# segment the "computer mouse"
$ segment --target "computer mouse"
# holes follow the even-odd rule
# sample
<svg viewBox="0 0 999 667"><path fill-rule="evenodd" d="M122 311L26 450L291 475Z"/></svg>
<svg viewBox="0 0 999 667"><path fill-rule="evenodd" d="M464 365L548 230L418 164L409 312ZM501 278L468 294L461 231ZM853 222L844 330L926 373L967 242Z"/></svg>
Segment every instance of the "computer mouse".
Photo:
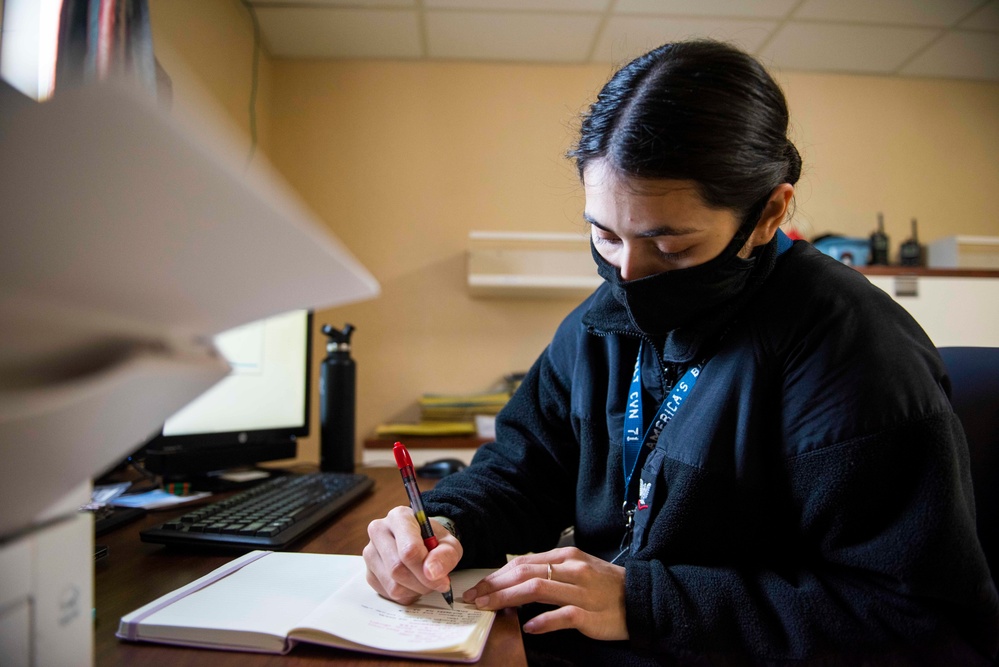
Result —
<svg viewBox="0 0 999 667"><path fill-rule="evenodd" d="M415 472L419 476L428 478L439 479L462 470L467 467L466 463L459 459L455 458L443 458L429 461L418 467Z"/></svg>

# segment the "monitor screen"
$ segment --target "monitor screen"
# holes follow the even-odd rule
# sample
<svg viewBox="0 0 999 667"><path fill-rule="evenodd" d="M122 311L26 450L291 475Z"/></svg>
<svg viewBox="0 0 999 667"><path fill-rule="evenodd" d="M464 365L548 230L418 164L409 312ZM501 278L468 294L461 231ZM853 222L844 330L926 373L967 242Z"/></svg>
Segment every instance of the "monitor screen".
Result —
<svg viewBox="0 0 999 667"><path fill-rule="evenodd" d="M146 444L143 453L147 469L166 478L181 478L296 456L297 438L309 434L309 419L312 315L302 309L241 326L217 335L213 341L232 368L228 376L165 421L161 433Z"/></svg>

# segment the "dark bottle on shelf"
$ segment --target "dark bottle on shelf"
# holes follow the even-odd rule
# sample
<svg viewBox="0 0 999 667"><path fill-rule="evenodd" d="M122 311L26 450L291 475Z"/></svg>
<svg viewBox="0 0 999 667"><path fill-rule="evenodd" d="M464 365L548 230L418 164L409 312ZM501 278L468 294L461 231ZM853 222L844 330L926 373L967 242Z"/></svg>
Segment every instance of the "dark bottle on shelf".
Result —
<svg viewBox="0 0 999 667"><path fill-rule="evenodd" d="M355 468L356 365L350 354L350 336L355 328L350 324L346 324L342 331L324 324L321 332L328 337L326 357L321 365L319 390L320 398L320 467L322 471L339 472L354 472Z"/></svg>
<svg viewBox="0 0 999 667"><path fill-rule="evenodd" d="M884 230L884 222L882 213L878 213L877 217L878 221L878 226L876 231L871 234L870 239L870 251L869 264L874 265L889 265L889 239Z"/></svg>
<svg viewBox="0 0 999 667"><path fill-rule="evenodd" d="M918 240L917 229L917 221L914 217L912 220L912 237L901 244L900 248L899 259L901 265L908 266L919 266L923 265L923 250Z"/></svg>

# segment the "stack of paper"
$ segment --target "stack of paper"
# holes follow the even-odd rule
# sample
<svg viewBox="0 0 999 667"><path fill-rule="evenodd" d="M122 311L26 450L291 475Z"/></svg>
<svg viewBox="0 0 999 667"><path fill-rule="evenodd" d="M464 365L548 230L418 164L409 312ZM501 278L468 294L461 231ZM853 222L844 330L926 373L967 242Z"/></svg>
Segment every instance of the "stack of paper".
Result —
<svg viewBox="0 0 999 667"><path fill-rule="evenodd" d="M462 395L425 394L419 399L422 421L456 421L473 422L476 415L495 415L503 408L510 398L510 393L504 392L481 393Z"/></svg>
<svg viewBox="0 0 999 667"><path fill-rule="evenodd" d="M379 424L376 428L376 436L381 437L404 436L442 437L457 436L467 436L476 434L476 426L474 422L427 421L423 422L408 423L404 422Z"/></svg>

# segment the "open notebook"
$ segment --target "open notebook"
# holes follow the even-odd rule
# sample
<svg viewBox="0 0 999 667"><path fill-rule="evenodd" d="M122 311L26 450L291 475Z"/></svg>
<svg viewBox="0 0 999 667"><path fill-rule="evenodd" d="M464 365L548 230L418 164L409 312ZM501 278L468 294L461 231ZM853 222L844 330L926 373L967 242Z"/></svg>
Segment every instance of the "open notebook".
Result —
<svg viewBox="0 0 999 667"><path fill-rule="evenodd" d="M492 570L468 570L452 572L452 585L455 595L454 609L450 609L439 592L430 593L411 606L403 606L379 597L364 579L365 567L361 556L253 551L233 561L207 575L148 604L122 618L116 635L121 639L216 649L286 654L299 642L395 656L470 663L479 660L496 614L461 602L461 594Z"/></svg>

